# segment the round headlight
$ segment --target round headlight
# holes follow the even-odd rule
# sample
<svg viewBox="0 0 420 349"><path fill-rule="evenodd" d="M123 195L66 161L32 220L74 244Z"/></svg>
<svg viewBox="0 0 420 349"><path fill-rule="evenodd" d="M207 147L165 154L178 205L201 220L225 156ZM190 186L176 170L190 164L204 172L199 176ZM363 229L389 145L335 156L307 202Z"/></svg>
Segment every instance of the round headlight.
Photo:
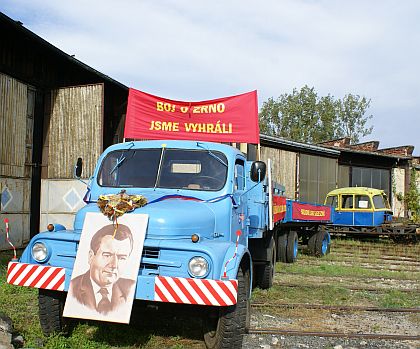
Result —
<svg viewBox="0 0 420 349"><path fill-rule="evenodd" d="M32 248L32 255L35 260L39 262L44 261L47 257L48 253L47 248L44 243L40 242L38 242L34 244Z"/></svg>
<svg viewBox="0 0 420 349"><path fill-rule="evenodd" d="M208 262L205 258L196 256L196 257L191 258L188 264L189 271L192 276L197 277L203 277L207 275L209 268Z"/></svg>

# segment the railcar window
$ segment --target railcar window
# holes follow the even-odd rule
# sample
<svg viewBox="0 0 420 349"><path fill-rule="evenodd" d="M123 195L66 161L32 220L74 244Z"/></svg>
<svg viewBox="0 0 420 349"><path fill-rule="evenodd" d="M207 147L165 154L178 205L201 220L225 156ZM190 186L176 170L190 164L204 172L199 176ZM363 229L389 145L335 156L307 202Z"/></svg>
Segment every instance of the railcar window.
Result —
<svg viewBox="0 0 420 349"><path fill-rule="evenodd" d="M371 206L369 196L365 195L355 195L355 199L356 207L354 208L365 209L371 208Z"/></svg>
<svg viewBox="0 0 420 349"><path fill-rule="evenodd" d="M342 203L341 207L345 209L352 209L353 207L353 195L342 195Z"/></svg>
<svg viewBox="0 0 420 349"><path fill-rule="evenodd" d="M327 199L327 200L326 204L332 206L332 207L337 208L338 204L337 196L329 196Z"/></svg>
<svg viewBox="0 0 420 349"><path fill-rule="evenodd" d="M377 209L381 209L388 208L387 200L381 195L374 195L373 198L373 203L375 208Z"/></svg>

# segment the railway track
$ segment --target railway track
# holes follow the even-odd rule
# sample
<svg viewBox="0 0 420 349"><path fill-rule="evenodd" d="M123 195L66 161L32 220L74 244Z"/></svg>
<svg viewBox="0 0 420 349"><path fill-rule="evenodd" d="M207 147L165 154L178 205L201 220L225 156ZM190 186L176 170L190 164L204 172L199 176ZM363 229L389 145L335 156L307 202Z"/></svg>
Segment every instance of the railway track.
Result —
<svg viewBox="0 0 420 349"><path fill-rule="evenodd" d="M316 304L296 303L292 304L280 303L273 302L275 303L253 302L255 303L251 303L251 308L267 308L271 307L292 309L296 308L313 309L318 309L336 311L359 312L359 311L378 312L382 312L389 313L387 312L398 313L420 313L420 308L386 308L380 307L358 306L340 306L328 305Z"/></svg>
<svg viewBox="0 0 420 349"><path fill-rule="evenodd" d="M361 268L369 270L384 271L406 272L409 273L420 273L420 268L415 265L408 265L405 268L396 266L395 267L393 263L383 264L379 267L365 264L373 264L371 263L364 263L356 265ZM318 266L325 265L325 261L318 261L318 260L314 262L312 261L300 261L300 265L314 266ZM328 261L327 263L340 266L346 267L350 267L354 266L350 262L346 261Z"/></svg>
<svg viewBox="0 0 420 349"><path fill-rule="evenodd" d="M373 339L396 340L420 340L420 336L414 335L402 335L386 334L358 333L332 332L310 331L290 330L279 328L271 327L266 328L250 328L248 332L250 334L268 334L275 335L298 336L326 337L343 338Z"/></svg>
<svg viewBox="0 0 420 349"><path fill-rule="evenodd" d="M283 272L278 272L278 275L298 275L312 277L321 277L325 278L342 279L347 279L378 280L385 280L406 281L417 281L420 279L416 278L394 278L377 276L371 277L356 275L349 275L343 276L328 275L313 273L305 273L297 272L285 271Z"/></svg>
<svg viewBox="0 0 420 349"><path fill-rule="evenodd" d="M361 260L366 260L366 259L374 261L372 262L385 261L390 261L394 263L402 264L404 263L408 263L411 265L419 265L420 267L420 259L418 258L402 257L397 258L394 256L382 256L360 255L354 255L354 253L346 252L344 253L333 250L333 253L334 257L339 257L349 262Z"/></svg>
<svg viewBox="0 0 420 349"><path fill-rule="evenodd" d="M420 288L412 289L405 289L385 288L363 287L352 286L340 285L340 287L350 290L355 291L359 291L378 292L397 291L405 293L420 293ZM331 285L327 283L307 284L300 284L286 283L274 282L277 286L297 288L299 287L304 288L314 288L331 287Z"/></svg>

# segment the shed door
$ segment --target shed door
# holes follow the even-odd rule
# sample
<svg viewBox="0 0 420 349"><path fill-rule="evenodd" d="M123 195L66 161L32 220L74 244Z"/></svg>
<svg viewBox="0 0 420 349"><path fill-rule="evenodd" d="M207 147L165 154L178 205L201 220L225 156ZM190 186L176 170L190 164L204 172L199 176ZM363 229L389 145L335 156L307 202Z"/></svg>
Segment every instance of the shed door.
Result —
<svg viewBox="0 0 420 349"><path fill-rule="evenodd" d="M74 166L79 156L83 159L83 178L89 178L93 173L96 162L103 149L103 100L104 88L103 84L97 84L62 88L51 91L48 108L49 114L46 118L44 129L46 137L43 149L43 167L41 187L41 211L40 230L44 230L48 223L61 223L68 229L72 228L75 213L85 204L82 200L86 190L86 185L73 178Z"/></svg>
<svg viewBox="0 0 420 349"><path fill-rule="evenodd" d="M4 219L9 219L10 238L15 247L22 247L30 239L30 217L32 148L33 144L32 139L35 91L27 85L22 83L11 77L0 73L0 231L2 236L0 240L0 250L10 248L4 236Z"/></svg>

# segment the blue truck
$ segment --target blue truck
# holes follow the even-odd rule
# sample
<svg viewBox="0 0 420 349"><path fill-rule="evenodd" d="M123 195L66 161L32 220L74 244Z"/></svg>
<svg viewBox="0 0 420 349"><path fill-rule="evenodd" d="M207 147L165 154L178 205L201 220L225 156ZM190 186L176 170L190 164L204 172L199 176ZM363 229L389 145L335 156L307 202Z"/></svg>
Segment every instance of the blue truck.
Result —
<svg viewBox="0 0 420 349"><path fill-rule="evenodd" d="M124 214L129 215L148 214L148 223L136 285L134 299L161 304L165 302L191 304L201 307L198 313L203 316L204 342L208 348L239 348L250 323L250 296L254 286L266 289L273 285L276 260L293 262L297 258L299 238L312 244L314 254L326 254L329 246L329 233L318 228L331 220L331 207L301 203L284 198L280 186L273 185L267 165L261 161L248 161L245 155L237 149L228 145L208 142L167 140L169 141L132 141L113 145L106 149L99 159L93 175L90 179L85 200L87 204L76 213L73 230L69 230L59 224L49 225L47 231L37 234L30 242L19 259L9 262L7 282L14 285L39 288L39 314L41 326L45 334L64 331L70 320L62 315L86 215L100 212L98 201L102 195L142 195L148 204ZM82 161L78 161L76 171L80 177Z"/></svg>

